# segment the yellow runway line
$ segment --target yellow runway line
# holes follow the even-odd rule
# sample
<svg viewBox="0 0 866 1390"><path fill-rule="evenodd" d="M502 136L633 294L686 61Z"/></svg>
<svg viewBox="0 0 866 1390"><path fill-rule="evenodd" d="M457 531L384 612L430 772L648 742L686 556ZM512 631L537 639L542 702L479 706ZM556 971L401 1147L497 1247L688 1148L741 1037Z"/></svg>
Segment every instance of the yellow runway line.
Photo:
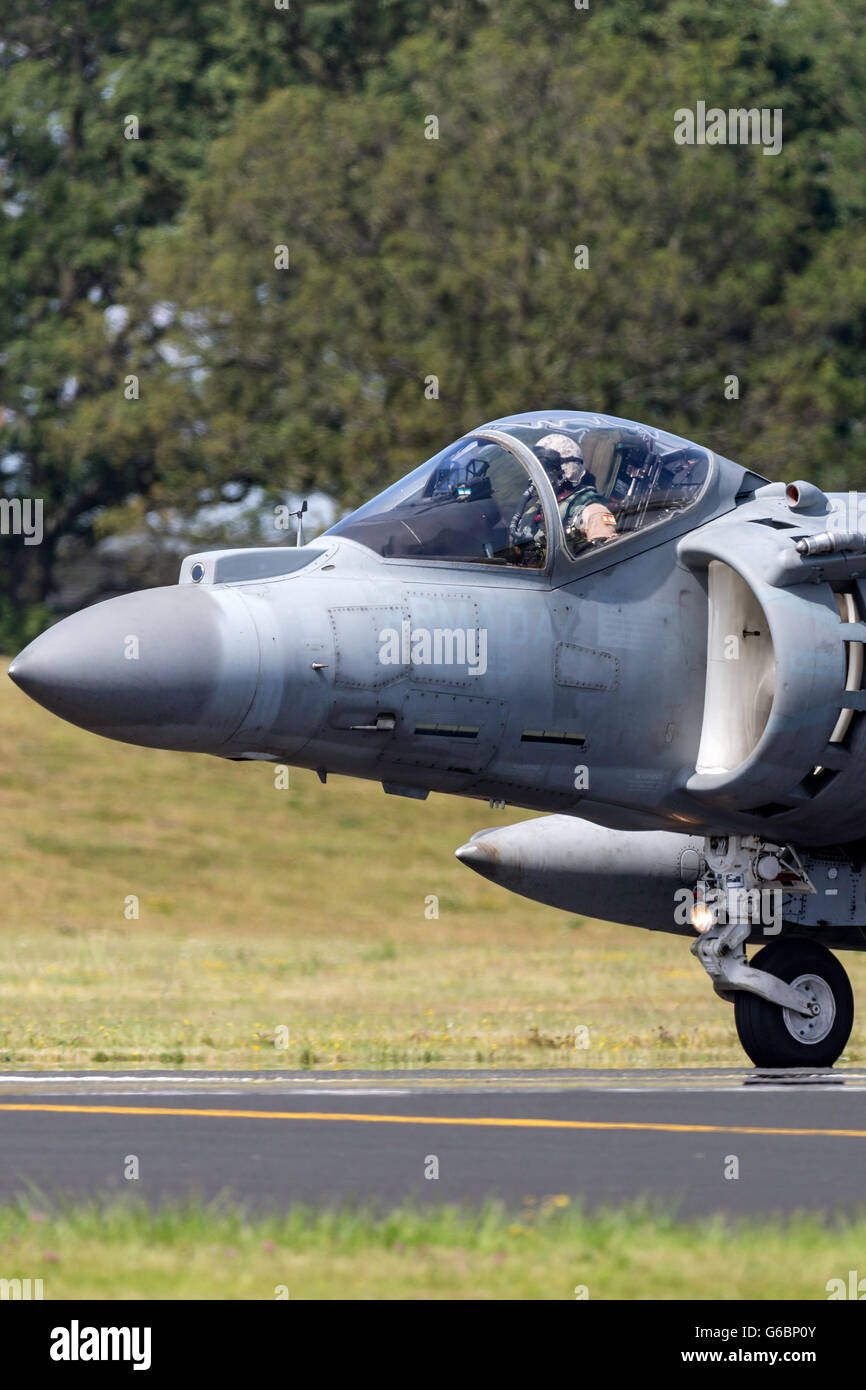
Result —
<svg viewBox="0 0 866 1390"><path fill-rule="evenodd" d="M177 1107L88 1105L25 1103L0 1103L0 1112L25 1112L183 1117L266 1120L288 1120L347 1123L425 1125L541 1129L581 1131L628 1131L697 1134L749 1134L769 1136L849 1138L866 1139L866 1129L792 1128L761 1126L681 1124L674 1123L543 1119L514 1117L458 1117L415 1115L390 1115L370 1113L220 1109Z"/></svg>

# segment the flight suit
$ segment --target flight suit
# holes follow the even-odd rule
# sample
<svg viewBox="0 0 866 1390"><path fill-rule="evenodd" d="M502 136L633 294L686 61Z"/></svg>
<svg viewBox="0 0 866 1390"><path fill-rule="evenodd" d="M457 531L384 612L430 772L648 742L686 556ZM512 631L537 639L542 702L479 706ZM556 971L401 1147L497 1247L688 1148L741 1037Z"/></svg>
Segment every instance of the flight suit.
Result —
<svg viewBox="0 0 866 1390"><path fill-rule="evenodd" d="M560 512L567 537L592 543L611 539L616 533L616 520L611 511L609 502L593 486L584 486L569 494L560 504Z"/></svg>

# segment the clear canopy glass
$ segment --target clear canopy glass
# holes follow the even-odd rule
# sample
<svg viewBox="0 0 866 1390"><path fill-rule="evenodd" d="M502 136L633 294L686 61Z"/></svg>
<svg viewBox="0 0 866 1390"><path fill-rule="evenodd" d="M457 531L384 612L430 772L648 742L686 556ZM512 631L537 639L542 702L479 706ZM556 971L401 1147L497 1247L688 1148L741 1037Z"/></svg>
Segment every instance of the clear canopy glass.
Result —
<svg viewBox="0 0 866 1390"><path fill-rule="evenodd" d="M626 421L580 413L550 418L519 417L496 426L528 446L544 468L555 492L567 545L572 554L605 544L664 520L690 506L702 492L709 475L710 457L706 450L676 436Z"/></svg>
<svg viewBox="0 0 866 1390"><path fill-rule="evenodd" d="M482 440L464 438L446 449L337 524L328 533L358 541L385 557L447 559L456 561L543 568L547 557L546 525L537 489L524 463L502 446Z"/></svg>
<svg viewBox="0 0 866 1390"><path fill-rule="evenodd" d="M539 491L519 450L473 436L456 442L340 522L328 533L356 540L385 557L426 558L539 569L545 566L551 539ZM611 544L634 532L662 522L694 504L710 476L711 458L707 451L675 435L612 417L569 412L552 415L517 415L486 426L522 445L546 474L553 489L566 544L571 555Z"/></svg>

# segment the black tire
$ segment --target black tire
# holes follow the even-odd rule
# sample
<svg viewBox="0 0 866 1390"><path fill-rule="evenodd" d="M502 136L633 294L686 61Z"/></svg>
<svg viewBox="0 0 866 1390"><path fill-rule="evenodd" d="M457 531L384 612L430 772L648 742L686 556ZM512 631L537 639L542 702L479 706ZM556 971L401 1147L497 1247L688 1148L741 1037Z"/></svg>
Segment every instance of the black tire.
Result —
<svg viewBox="0 0 866 1390"><path fill-rule="evenodd" d="M843 966L827 948L817 943L795 938L771 943L759 951L748 964L791 984L805 976L814 978L823 985L824 1010L815 1020L802 1020L806 1031L815 1030L815 1040L798 1037L792 1029L800 1024L801 1017L755 995L739 990L734 995L735 1022L741 1045L756 1067L765 1068L829 1067L835 1063L846 1045L853 1025L854 1007L851 985Z"/></svg>

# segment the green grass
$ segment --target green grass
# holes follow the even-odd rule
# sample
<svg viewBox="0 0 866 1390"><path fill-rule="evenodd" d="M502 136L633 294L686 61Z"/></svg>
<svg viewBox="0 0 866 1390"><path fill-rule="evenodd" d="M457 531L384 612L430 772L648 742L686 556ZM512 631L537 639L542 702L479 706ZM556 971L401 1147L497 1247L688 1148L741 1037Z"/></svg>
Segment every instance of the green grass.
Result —
<svg viewBox="0 0 866 1390"><path fill-rule="evenodd" d="M38 1201L0 1207L0 1278L42 1278L44 1299L417 1299L574 1299L580 1288L591 1299L718 1299L721 1290L728 1299L826 1299L828 1282L864 1265L866 1217L838 1228L808 1217L760 1224L730 1223L718 1218L684 1223L641 1207L589 1215L556 1195L513 1212L494 1202L474 1211L451 1207L403 1208L384 1215L364 1209L331 1211L297 1208L282 1216L253 1216L228 1205L185 1204L149 1211L133 1201L80 1205L57 1211Z"/></svg>
<svg viewBox="0 0 866 1390"><path fill-rule="evenodd" d="M575 918L507 894L458 864L452 851L480 827L523 819L526 813L492 811L487 805L434 795L425 803L385 796L379 785L293 772L289 791L277 791L271 767L130 748L88 735L43 712L5 680L0 680L0 843L3 847L3 928L0 934L0 1068L69 1066L285 1067L644 1066L743 1064L730 1006L718 1000L684 939ZM859 1021L842 1062L866 1062L866 1022ZM866 986L866 955L845 954L857 994ZM575 1029L587 1027L589 1047L575 1050ZM138 919L124 915L132 894L140 901ZM427 916L429 897L438 898L438 917Z"/></svg>
<svg viewBox="0 0 866 1390"><path fill-rule="evenodd" d="M294 1068L743 1064L730 1007L718 1001L684 940L567 916L509 895L458 865L452 853L475 829L524 817L434 795L425 804L386 797L376 785L292 773L290 791L276 791L270 768L128 748L97 739L51 718L0 679L0 827L3 849L3 929L0 933L0 1070L89 1066ZM639 1208L589 1217L556 1195L513 1212L490 1204L479 1210L309 1211L253 1217L229 1205L168 1207L151 1214L131 1201L55 1209L46 1198L0 1207L0 1278L42 1278L46 1298L274 1298L282 1285L296 1298L572 1298L578 1285L595 1298L824 1298L826 1281L863 1267L866 1220L838 1228L810 1219L754 1227L682 1222ZM866 1033L858 1024L844 1061L866 1061ZM857 991L866 983L866 958L847 955ZM576 1028L589 1029L589 1048L574 1050ZM438 897L439 918L424 915L429 894ZM124 915L132 894L139 899L139 918Z"/></svg>

